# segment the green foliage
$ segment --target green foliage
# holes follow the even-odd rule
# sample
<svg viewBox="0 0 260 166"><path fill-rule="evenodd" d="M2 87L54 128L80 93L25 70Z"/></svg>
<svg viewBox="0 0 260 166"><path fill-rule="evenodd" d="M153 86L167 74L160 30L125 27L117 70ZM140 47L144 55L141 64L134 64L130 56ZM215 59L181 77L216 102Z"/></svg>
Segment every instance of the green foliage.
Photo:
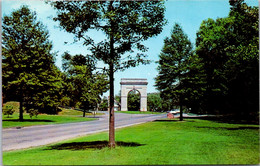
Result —
<svg viewBox="0 0 260 166"><path fill-rule="evenodd" d="M12 106L15 112L19 112L19 108L20 106L19 102L14 101L10 101L5 103L4 104L4 105L8 105Z"/></svg>
<svg viewBox="0 0 260 166"><path fill-rule="evenodd" d="M107 111L108 109L108 101L107 97L103 97L103 99L102 99L100 104L99 105L99 109L103 111Z"/></svg>
<svg viewBox="0 0 260 166"><path fill-rule="evenodd" d="M259 31L258 27L259 23L258 18L258 7L251 7L246 5L242 0L230 1L231 9L228 17L218 19L214 20L210 18L203 21L197 34L196 43L196 51L193 55L190 43L186 35L182 35L182 30L176 25L171 37L165 39L158 66L159 74L156 78L156 87L160 90L163 103L166 107L171 109L177 105L184 106L194 113L200 113L232 115L234 119L241 118L251 120L259 118L259 86L258 82L259 70L259 39L258 35ZM166 100L173 105L165 104Z"/></svg>
<svg viewBox="0 0 260 166"><path fill-rule="evenodd" d="M166 23L164 16L165 9L163 1L95 1L97 2L89 1L51 1L50 4L57 10L57 15L54 19L54 21L58 21L61 27L68 32L74 34L76 42L81 40L86 47L92 52L92 56L95 60L102 61L108 66L108 70L110 90L110 104L110 123L111 129L109 134L111 147L115 147L114 136L114 109L114 71L123 70L130 67L134 67L140 64L146 64L151 62L145 58L148 56L144 54L148 48L141 43L151 37L158 35L163 29L163 27ZM90 30L95 30L100 32L105 36L104 40L97 43L89 35ZM132 55L135 51L136 55Z"/></svg>
<svg viewBox="0 0 260 166"><path fill-rule="evenodd" d="M147 95L147 99L148 111L156 112L157 111L161 111L159 112L163 111L162 108L163 100L161 98L159 93L151 93Z"/></svg>
<svg viewBox="0 0 260 166"><path fill-rule="evenodd" d="M37 21L36 13L31 11L27 6L22 6L21 8L12 12L10 16L4 16L3 18L2 31L2 44L3 88L3 96L6 101L11 100L19 101L21 106L20 109L20 120L22 120L23 106L25 106L28 111L31 108L38 109L41 111L45 111L47 106L50 109L56 106L58 101L58 91L60 86L59 71L56 66L54 66L55 55L52 51L52 43L48 40L49 34L45 27L42 23Z"/></svg>
<svg viewBox="0 0 260 166"><path fill-rule="evenodd" d="M115 68L114 71L119 70L123 70L129 67L134 67L138 64L145 64L150 61L145 60L146 55L143 54L147 49L141 42L160 33L166 22L164 19L164 14L165 8L162 1L116 1L100 1L96 2L82 1L76 1L70 2L62 1L50 2L50 3L57 11L57 15L53 20L59 22L61 27L66 30L66 31L75 35L75 41L83 40L83 44L89 47L93 54L92 56L98 60L102 60L104 63L109 64L113 63ZM102 31L106 36L104 40L98 43L89 37L87 32L92 29ZM137 56L123 55L126 53L131 53L135 51L133 49L141 51L135 55Z"/></svg>
<svg viewBox="0 0 260 166"><path fill-rule="evenodd" d="M63 54L63 61L64 77L65 81L64 86L68 88L63 89L64 96L61 101L66 105L84 109L84 110L96 108L101 99L101 95L108 90L108 82L106 74L93 71L95 63L89 56L77 55L73 56L67 53Z"/></svg>
<svg viewBox="0 0 260 166"><path fill-rule="evenodd" d="M192 46L191 42L189 40L187 35L183 31L180 25L176 23L174 26L170 37L166 37L164 41L164 45L161 52L159 56L159 64L158 69L159 73L156 79L156 85L158 90L160 90L161 96L164 101L170 101L176 105L181 105L179 106L185 105L185 101L188 101L189 94L189 90L187 84L191 80L189 80L191 76L189 74L190 68L189 68L192 63L191 59L193 55ZM181 111L181 116L180 120L182 120L182 108Z"/></svg>
<svg viewBox="0 0 260 166"><path fill-rule="evenodd" d="M133 91L135 90L131 91L128 93L127 102L128 107L128 111L140 111L140 93L137 91Z"/></svg>
<svg viewBox="0 0 260 166"><path fill-rule="evenodd" d="M117 95L115 95L115 100L120 103L121 103L121 89Z"/></svg>
<svg viewBox="0 0 260 166"><path fill-rule="evenodd" d="M259 31L258 27L259 23L258 18L258 7L251 7L246 5L242 0L238 1L230 1L231 9L228 17L224 18L219 18L215 20L211 19L203 21L197 34L196 47L197 45L196 52L201 60L206 77L205 81L206 83L204 87L205 92L200 102L207 106L203 109L210 113L231 114L250 119L258 117L259 107L259 86L258 82L259 70L259 39L258 35Z"/></svg>
<svg viewBox="0 0 260 166"><path fill-rule="evenodd" d="M63 106L70 106L70 102L71 98L67 96L63 96L60 101L60 104Z"/></svg>
<svg viewBox="0 0 260 166"><path fill-rule="evenodd" d="M30 109L28 110L30 118L31 118L31 120L34 115L37 119L38 114L39 114L38 110Z"/></svg>
<svg viewBox="0 0 260 166"><path fill-rule="evenodd" d="M13 114L15 111L13 108L13 106L9 105L4 105L3 110L3 114L8 116L9 119L9 116Z"/></svg>

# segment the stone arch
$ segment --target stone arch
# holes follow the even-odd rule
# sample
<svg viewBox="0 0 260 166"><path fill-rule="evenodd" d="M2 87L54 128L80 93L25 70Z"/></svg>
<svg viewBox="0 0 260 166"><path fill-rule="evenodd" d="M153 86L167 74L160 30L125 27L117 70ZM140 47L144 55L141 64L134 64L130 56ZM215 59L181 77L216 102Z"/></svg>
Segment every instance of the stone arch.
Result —
<svg viewBox="0 0 260 166"><path fill-rule="evenodd" d="M147 111L147 83L148 85L147 79L129 78L122 78L120 83L121 85L121 111L128 111L127 102L128 93L133 90L138 90L140 94L140 111Z"/></svg>

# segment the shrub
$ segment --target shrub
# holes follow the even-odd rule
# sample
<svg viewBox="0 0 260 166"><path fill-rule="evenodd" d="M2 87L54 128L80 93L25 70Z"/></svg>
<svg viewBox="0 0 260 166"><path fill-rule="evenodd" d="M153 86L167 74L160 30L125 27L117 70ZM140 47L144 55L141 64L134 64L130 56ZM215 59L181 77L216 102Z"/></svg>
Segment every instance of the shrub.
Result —
<svg viewBox="0 0 260 166"><path fill-rule="evenodd" d="M7 102L3 105L8 105L13 106L14 113L15 112L19 112L20 103L16 101L9 101Z"/></svg>
<svg viewBox="0 0 260 166"><path fill-rule="evenodd" d="M30 118L31 118L31 120L34 115L37 119L38 114L39 114L38 110L32 109L30 109L28 110Z"/></svg>
<svg viewBox="0 0 260 166"><path fill-rule="evenodd" d="M3 113L4 115L8 115L8 119L10 114L11 116L13 114L15 110L14 111L13 106L9 105L5 105L3 108Z"/></svg>

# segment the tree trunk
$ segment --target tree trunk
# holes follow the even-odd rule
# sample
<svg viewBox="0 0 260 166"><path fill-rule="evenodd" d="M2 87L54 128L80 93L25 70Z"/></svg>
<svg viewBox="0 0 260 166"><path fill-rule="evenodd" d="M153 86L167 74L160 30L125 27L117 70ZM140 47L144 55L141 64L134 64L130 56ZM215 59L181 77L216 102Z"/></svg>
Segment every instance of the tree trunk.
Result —
<svg viewBox="0 0 260 166"><path fill-rule="evenodd" d="M19 121L23 121L23 98L21 95L20 100L19 116Z"/></svg>
<svg viewBox="0 0 260 166"><path fill-rule="evenodd" d="M182 101L182 97L180 95L180 121L183 121L183 110Z"/></svg>
<svg viewBox="0 0 260 166"><path fill-rule="evenodd" d="M83 117L85 117L86 110L84 108L83 113Z"/></svg>
<svg viewBox="0 0 260 166"><path fill-rule="evenodd" d="M86 110L87 108L86 103L84 103L83 112L83 117L85 117Z"/></svg>
<svg viewBox="0 0 260 166"><path fill-rule="evenodd" d="M180 121L183 121L183 109L181 104L180 107Z"/></svg>
<svg viewBox="0 0 260 166"><path fill-rule="evenodd" d="M114 78L113 67L113 63L110 63L110 71L109 75L110 81L110 97L109 101L110 99L109 110L109 146L110 148L114 148L115 146L115 133L114 118L115 120L114 115Z"/></svg>
<svg viewBox="0 0 260 166"><path fill-rule="evenodd" d="M114 23L112 19L110 19L111 30L110 35L110 55L109 70L110 88L110 99L109 116L109 147L111 148L115 148L115 125L114 108L114 56L115 58L114 51L114 27ZM110 1L109 10L112 11L113 11L113 1Z"/></svg>

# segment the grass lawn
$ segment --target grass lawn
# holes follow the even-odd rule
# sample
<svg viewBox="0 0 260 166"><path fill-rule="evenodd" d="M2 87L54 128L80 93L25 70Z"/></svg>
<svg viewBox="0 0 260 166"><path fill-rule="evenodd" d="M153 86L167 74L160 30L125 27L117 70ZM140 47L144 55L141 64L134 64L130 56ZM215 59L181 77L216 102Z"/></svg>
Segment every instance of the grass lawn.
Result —
<svg viewBox="0 0 260 166"><path fill-rule="evenodd" d="M156 121L120 129L116 131L116 139L118 146L112 150L106 147L107 144L108 134L104 132L74 139L72 140L37 148L15 151L3 152L3 161L4 165L94 165L166 165L189 164L197 164L201 165L206 164L217 164L259 164L259 125L250 125L219 123L211 121L194 119L189 119L182 122L172 120L170 121L166 120Z"/></svg>
<svg viewBox="0 0 260 166"><path fill-rule="evenodd" d="M120 113L133 114L165 114L165 112L157 112L143 111L115 111L115 113Z"/></svg>
<svg viewBox="0 0 260 166"><path fill-rule="evenodd" d="M3 115L2 116L2 124L3 128L14 127L20 127L38 125L57 124L64 123L79 122L86 121L95 120L94 118L90 118L71 116L50 115L41 114L36 117L33 117L32 120L28 114L24 114L24 121L22 122L19 121L19 115L18 113L14 113L14 114L9 117L11 118L7 118L7 116Z"/></svg>
<svg viewBox="0 0 260 166"><path fill-rule="evenodd" d="M72 115L79 116L83 116L83 112L81 111L74 110L72 109L68 109L62 108L62 111L57 114L62 115ZM87 113L84 115L89 116L95 116L91 113ZM95 115L104 115L104 113L98 113Z"/></svg>

